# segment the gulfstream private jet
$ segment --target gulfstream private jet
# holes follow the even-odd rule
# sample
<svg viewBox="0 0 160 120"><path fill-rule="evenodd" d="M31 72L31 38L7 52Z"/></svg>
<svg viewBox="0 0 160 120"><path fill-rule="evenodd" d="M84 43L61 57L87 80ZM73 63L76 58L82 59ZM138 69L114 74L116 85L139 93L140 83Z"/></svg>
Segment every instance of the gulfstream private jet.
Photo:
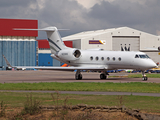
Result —
<svg viewBox="0 0 160 120"><path fill-rule="evenodd" d="M48 28L38 29L14 29L17 30L35 30L46 31L50 47L51 53L51 57L59 61L67 64L71 66L69 67L53 67L23 66L11 66L5 57L4 55L4 57L8 67L20 69L28 68L32 68L44 70L53 70L68 71L72 71L76 70L75 79L77 80L81 80L82 76L81 71L84 70L97 71L101 71L100 78L101 79L106 79L108 75L107 70L122 69L132 69L141 70L142 72L143 80L147 80L147 78L143 71L153 68L157 66L149 57L148 55L142 52L122 51L104 51L100 49L85 50L81 50L76 48L70 48L65 46L62 40L57 28L55 27L46 27ZM62 30L64 29L59 29Z"/></svg>

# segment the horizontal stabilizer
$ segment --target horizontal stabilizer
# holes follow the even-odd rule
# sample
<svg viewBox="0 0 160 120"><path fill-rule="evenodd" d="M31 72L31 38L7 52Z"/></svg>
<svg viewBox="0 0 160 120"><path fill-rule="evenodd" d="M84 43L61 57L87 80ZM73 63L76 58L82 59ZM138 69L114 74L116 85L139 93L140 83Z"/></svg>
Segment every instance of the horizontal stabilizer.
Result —
<svg viewBox="0 0 160 120"><path fill-rule="evenodd" d="M63 30L70 30L68 29L58 29L55 27L45 27L47 28L37 29L28 29L16 28L12 29L15 30L23 30L36 31L53 31L54 32L56 30L62 31Z"/></svg>

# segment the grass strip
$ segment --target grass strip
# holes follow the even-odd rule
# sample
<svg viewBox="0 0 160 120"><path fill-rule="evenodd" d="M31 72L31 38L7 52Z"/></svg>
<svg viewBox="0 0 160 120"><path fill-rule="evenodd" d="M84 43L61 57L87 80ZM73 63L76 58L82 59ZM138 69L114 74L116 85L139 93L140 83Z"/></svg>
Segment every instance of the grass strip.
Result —
<svg viewBox="0 0 160 120"><path fill-rule="evenodd" d="M70 83L60 83L56 82L46 83L42 82L44 83L8 83L0 84L0 90L45 90L62 91L102 91L119 92L135 92L152 93L160 93L160 83L144 83L140 82L122 83L114 83L110 82L102 83L84 83L80 82Z"/></svg>
<svg viewBox="0 0 160 120"><path fill-rule="evenodd" d="M147 74L145 75L149 78L160 78L160 74L155 73L157 74L151 73L153 74ZM129 73L128 78L142 78L142 74L130 74Z"/></svg>
<svg viewBox="0 0 160 120"><path fill-rule="evenodd" d="M64 99L68 98L67 99L67 105L88 104L86 105L97 105L116 106L120 106L124 105L129 108L136 109L140 109L149 112L156 112L160 113L160 97L141 96L131 96L133 95L127 96L116 96L98 95L74 95L68 94L70 95L64 94L60 94L59 97L58 101L59 104L63 104ZM41 105L47 105L45 106L54 105L53 98L52 100L51 94L47 93L18 93L4 92L0 92L0 101L4 101L8 108L21 107L23 107L24 103L24 100L25 102L27 98L26 96L30 94L32 94L34 100L35 99L41 101ZM56 94L53 94L55 97L56 99Z"/></svg>

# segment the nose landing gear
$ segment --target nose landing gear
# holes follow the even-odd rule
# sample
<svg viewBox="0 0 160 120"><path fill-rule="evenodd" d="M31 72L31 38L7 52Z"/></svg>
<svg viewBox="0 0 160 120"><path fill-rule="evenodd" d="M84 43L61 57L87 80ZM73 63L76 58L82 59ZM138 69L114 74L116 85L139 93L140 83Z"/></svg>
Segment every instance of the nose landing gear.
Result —
<svg viewBox="0 0 160 120"><path fill-rule="evenodd" d="M143 81L147 81L148 79L148 78L145 74L143 70L142 72L142 77L143 75L142 79Z"/></svg>

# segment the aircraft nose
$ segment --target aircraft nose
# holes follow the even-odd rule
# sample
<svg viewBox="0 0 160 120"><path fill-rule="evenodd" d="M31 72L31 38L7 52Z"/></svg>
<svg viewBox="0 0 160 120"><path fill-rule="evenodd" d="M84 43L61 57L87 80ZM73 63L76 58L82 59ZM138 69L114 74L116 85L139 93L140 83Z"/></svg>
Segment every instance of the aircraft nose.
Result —
<svg viewBox="0 0 160 120"><path fill-rule="evenodd" d="M156 63L152 62L149 64L148 63L148 67L153 68L157 67Z"/></svg>

